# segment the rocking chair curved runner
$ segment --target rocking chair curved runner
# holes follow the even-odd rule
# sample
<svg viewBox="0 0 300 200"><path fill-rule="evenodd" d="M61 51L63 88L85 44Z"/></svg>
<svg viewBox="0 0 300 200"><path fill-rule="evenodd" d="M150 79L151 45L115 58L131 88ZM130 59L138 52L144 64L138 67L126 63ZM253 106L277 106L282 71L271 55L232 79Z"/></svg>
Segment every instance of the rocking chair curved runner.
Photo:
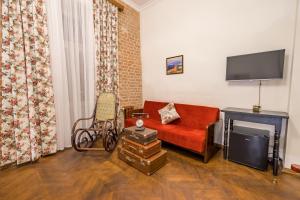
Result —
<svg viewBox="0 0 300 200"><path fill-rule="evenodd" d="M112 152L115 148L117 144L118 140L117 125L117 113L118 103L116 102L116 98L114 94L110 93L103 93L98 97L92 117L78 119L74 124L72 130L72 145L74 149L81 152L90 150L95 151L99 151L104 150L108 152ZM93 120L89 128L76 128L80 122L88 121ZM93 147L96 141L102 138L103 148L95 148Z"/></svg>

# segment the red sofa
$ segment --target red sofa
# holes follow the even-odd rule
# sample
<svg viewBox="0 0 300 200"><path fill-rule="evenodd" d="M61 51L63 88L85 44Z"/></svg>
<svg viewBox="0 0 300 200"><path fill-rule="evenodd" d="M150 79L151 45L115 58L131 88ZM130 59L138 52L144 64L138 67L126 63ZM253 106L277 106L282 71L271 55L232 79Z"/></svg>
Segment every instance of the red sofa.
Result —
<svg viewBox="0 0 300 200"><path fill-rule="evenodd" d="M216 146L214 144L214 129L215 123L219 121L220 110L216 108L202 106L179 104L175 104L176 109L181 118L170 123L166 125L161 124L161 119L158 110L162 108L168 104L164 102L145 101L143 110L139 110L136 112L143 112L149 114L149 119L144 120L145 127L156 129L158 132L158 138L163 141L168 142L200 154L204 156L204 162L206 163L213 155L217 150ZM126 118L125 121L125 127L135 126L136 119L132 118Z"/></svg>

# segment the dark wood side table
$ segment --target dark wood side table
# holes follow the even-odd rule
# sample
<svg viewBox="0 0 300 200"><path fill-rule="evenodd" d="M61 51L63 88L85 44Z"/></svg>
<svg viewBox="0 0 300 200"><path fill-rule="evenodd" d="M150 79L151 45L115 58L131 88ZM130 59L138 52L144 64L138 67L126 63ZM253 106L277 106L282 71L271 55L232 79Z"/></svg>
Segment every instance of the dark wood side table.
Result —
<svg viewBox="0 0 300 200"><path fill-rule="evenodd" d="M126 119L131 117L131 114L134 109L134 107L132 106L125 106L124 108L123 106L124 112L124 118Z"/></svg>
<svg viewBox="0 0 300 200"><path fill-rule="evenodd" d="M274 142L273 153L273 175L276 176L278 175L279 163L279 144L281 133L283 120L286 119L286 126L285 133L287 130L288 120L289 116L287 112L267 111L262 111L258 113L253 112L252 109L245 109L229 107L220 111L224 113L224 122L225 124L223 136L224 136L224 146L223 153L224 159L228 159L228 140L230 132L233 130L233 122L234 120L250 122L271 125L275 126Z"/></svg>

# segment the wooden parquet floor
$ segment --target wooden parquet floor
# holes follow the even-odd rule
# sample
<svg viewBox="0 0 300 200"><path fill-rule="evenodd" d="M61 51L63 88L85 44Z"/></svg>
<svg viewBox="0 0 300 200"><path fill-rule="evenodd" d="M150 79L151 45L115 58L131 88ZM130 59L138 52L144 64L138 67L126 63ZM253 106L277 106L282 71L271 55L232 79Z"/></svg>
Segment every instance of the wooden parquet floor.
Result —
<svg viewBox="0 0 300 200"><path fill-rule="evenodd" d="M84 199L88 200L92 199L107 200L113 199L128 200L158 200L162 199L171 200L183 199L192 200L224 200L236 200L240 199L251 200L264 200L262 199L275 200L284 199L289 200L300 199L300 178L291 175L285 174L280 175L277 184L273 184L273 177L271 171L263 172L230 162L223 160L221 150L208 164L204 164L201 157L169 145L163 147L168 150L168 164L153 175L149 177L128 166L117 158L117 150L112 155L105 152L98 152L78 153L71 149L59 153L42 159L38 162L20 167L11 168L0 171L0 200L17 200L21 199L36 200L45 200L62 199L71 200Z"/></svg>

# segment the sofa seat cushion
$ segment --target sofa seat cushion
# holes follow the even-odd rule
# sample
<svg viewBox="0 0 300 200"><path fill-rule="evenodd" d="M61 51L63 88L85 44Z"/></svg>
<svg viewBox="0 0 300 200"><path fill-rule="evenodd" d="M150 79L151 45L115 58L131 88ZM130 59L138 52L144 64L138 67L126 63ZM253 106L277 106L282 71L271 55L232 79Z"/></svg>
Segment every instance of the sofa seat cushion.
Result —
<svg viewBox="0 0 300 200"><path fill-rule="evenodd" d="M144 123L145 127L157 130L158 132L158 137L159 139L188 149L192 150L196 152L202 153L205 151L206 131L205 129L193 129L193 128L176 125L171 124L163 125L159 121L151 119L144 119ZM126 119L125 123L125 127L135 126L136 119L130 118L131 119Z"/></svg>
<svg viewBox="0 0 300 200"><path fill-rule="evenodd" d="M196 152L202 153L205 151L206 131L207 130L201 129L194 129L192 128L175 125L163 125L163 127L162 128L158 130L158 138L164 141L192 150Z"/></svg>

